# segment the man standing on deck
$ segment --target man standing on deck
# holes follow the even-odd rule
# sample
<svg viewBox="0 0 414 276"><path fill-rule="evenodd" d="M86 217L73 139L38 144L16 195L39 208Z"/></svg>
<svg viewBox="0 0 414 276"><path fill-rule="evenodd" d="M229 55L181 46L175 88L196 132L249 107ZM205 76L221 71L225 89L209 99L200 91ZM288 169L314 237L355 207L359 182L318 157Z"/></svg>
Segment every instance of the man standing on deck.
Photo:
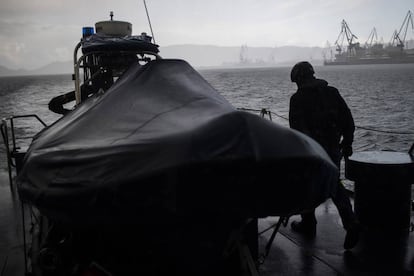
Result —
<svg viewBox="0 0 414 276"><path fill-rule="evenodd" d="M340 161L343 155L346 158L352 155L352 145L355 127L352 115L347 105L337 89L331 86L324 80L315 78L313 66L308 62L304 61L296 64L291 71L291 81L296 83L298 87L297 91L290 99L289 121L290 127L299 131L309 136L318 142L325 150L336 165L340 168ZM340 216L344 227L347 232L344 243L344 248L349 249L354 248L359 239L360 227L354 213L348 196L345 188L339 180L336 193L331 197L338 210ZM293 231L304 234L314 236L316 233L316 223L315 210L307 213L301 214L302 220L292 222L291 227Z"/></svg>

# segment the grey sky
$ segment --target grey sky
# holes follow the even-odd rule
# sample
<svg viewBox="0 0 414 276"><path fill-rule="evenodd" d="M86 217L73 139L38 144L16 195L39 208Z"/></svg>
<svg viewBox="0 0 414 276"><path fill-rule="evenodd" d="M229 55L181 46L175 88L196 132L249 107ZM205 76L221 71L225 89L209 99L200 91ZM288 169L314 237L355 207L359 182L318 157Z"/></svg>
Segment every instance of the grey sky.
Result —
<svg viewBox="0 0 414 276"><path fill-rule="evenodd" d="M150 14L157 44L163 46L179 44L203 44L225 46L239 46L246 43L249 47L266 46L270 47L287 45L310 46L324 46L328 40L332 45L339 34L342 18L347 21L353 33L358 36L359 42L364 43L373 27L376 27L379 36L388 43L395 29L399 29L408 10L414 11L414 0L349 0L345 1L323 0L240 0L236 1L216 0L146 0ZM82 26L94 26L95 22L109 19L109 11L115 11L115 20L130 21L133 25L133 33L138 34L143 31L150 33L142 0L120 0L116 1L102 0L30 0L0 0L0 65L16 68L36 68L51 62L71 60L74 47L81 37ZM414 37L413 33L410 29L409 37Z"/></svg>

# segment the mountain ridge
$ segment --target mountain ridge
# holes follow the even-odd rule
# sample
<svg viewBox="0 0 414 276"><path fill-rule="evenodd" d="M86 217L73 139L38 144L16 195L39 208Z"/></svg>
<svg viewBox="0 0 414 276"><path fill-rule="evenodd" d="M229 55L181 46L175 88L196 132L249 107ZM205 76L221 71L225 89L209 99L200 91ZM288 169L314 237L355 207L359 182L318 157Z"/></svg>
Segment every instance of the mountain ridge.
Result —
<svg viewBox="0 0 414 276"><path fill-rule="evenodd" d="M240 47L235 46L200 45L190 44L179 44L181 45L160 46L160 55L164 58L171 58L184 59L196 68L206 68L211 67L215 68L248 67L264 67L291 66L298 61L303 60L308 60L316 64L322 64L322 56L324 49L320 47L284 46L276 47L248 47L245 45ZM15 70L0 65L0 76L40 75L65 74L73 74L73 61L59 61L50 63L33 70L27 70L23 69Z"/></svg>

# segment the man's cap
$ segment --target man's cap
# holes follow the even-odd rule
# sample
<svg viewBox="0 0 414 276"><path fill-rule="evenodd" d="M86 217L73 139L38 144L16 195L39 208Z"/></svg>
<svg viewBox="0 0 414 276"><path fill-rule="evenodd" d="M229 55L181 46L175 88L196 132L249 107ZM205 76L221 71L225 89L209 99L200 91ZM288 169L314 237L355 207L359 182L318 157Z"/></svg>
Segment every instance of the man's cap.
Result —
<svg viewBox="0 0 414 276"><path fill-rule="evenodd" d="M314 73L315 73L313 68L311 64L310 63L306 61L301 61L303 62L299 62L294 65L291 71L291 81L293 82L297 82L308 78L313 77Z"/></svg>

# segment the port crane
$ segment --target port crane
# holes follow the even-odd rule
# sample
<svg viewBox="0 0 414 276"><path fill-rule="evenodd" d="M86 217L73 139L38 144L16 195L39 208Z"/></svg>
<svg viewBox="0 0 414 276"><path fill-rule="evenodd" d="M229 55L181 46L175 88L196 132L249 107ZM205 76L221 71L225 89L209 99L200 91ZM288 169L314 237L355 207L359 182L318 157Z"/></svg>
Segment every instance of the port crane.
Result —
<svg viewBox="0 0 414 276"><path fill-rule="evenodd" d="M381 38L381 42L378 42L378 37L377 32L375 27L374 27L369 35L367 40L364 45L366 55L371 56L382 56L384 53L383 46L383 42Z"/></svg>
<svg viewBox="0 0 414 276"><path fill-rule="evenodd" d="M241 46L239 57L239 60L241 64L244 64L248 62L248 46L245 44Z"/></svg>
<svg viewBox="0 0 414 276"><path fill-rule="evenodd" d="M374 27L371 32L369 36L368 37L367 41L365 43L365 47L368 48L372 47L373 44L377 44L378 38L376 28Z"/></svg>
<svg viewBox="0 0 414 276"><path fill-rule="evenodd" d="M348 43L348 54L351 56L355 56L360 47L360 43L355 41L359 38L353 34L345 20L342 20L341 25L341 31L335 43L336 46L336 50L340 56L342 54L345 37Z"/></svg>
<svg viewBox="0 0 414 276"><path fill-rule="evenodd" d="M398 32L395 30L393 34L391 39L390 46L396 47L400 49L402 51L405 45L407 33L408 31L409 25L411 25L411 29L414 31L413 15L410 9L405 17L403 22Z"/></svg>
<svg viewBox="0 0 414 276"><path fill-rule="evenodd" d="M414 40L409 35L410 29L414 32L414 14L409 10L404 19L403 23L400 28L394 31L391 41L385 45L383 38L378 40L377 30L374 26L364 45L361 46L359 42L357 42L357 36L353 34L345 20L342 20L340 33L334 45L336 49L335 59L332 61L327 60L326 55L326 51L323 55L325 65L329 65L333 64L337 65L342 64L380 64L403 63L414 63L414 49L413 44ZM344 42L349 44L344 46Z"/></svg>

